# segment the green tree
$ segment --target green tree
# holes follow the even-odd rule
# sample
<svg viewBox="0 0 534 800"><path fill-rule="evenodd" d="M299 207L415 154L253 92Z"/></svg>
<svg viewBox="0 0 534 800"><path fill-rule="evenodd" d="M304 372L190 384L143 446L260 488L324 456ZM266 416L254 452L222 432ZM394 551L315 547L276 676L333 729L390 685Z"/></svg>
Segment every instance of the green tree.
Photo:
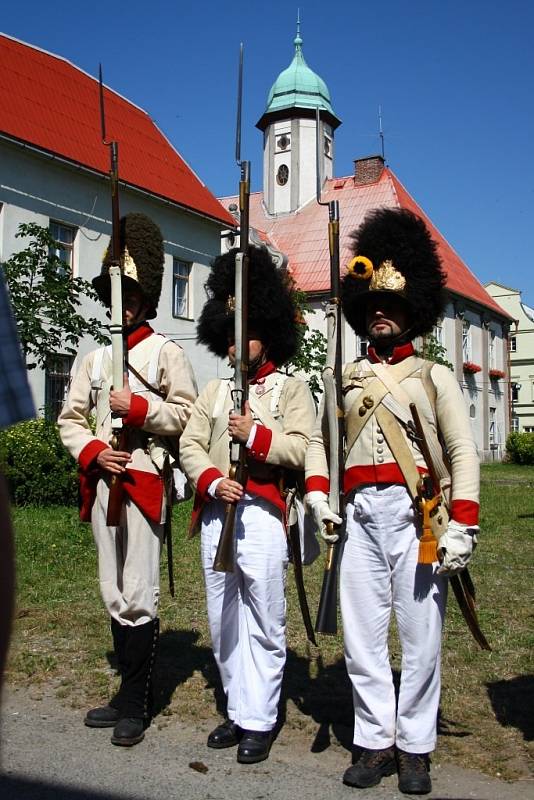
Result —
<svg viewBox="0 0 534 800"><path fill-rule="evenodd" d="M447 352L445 347L439 343L436 337L432 334L431 334L424 337L423 346L421 350L415 352L418 356L445 366L452 370L453 370L453 365L447 358Z"/></svg>
<svg viewBox="0 0 534 800"><path fill-rule="evenodd" d="M306 292L293 287L293 295L297 308L300 322L299 331L300 339L297 354L285 367L287 374L304 373L309 387L316 402L322 391L321 375L326 362L327 341L325 336L317 330L311 330L305 320L305 314L312 314L316 312L308 304Z"/></svg>
<svg viewBox="0 0 534 800"><path fill-rule="evenodd" d="M50 355L61 351L75 356L80 338L89 335L102 345L110 341L102 329L102 323L95 318L88 318L79 312L83 296L96 300L97 296L90 283L80 277L72 277L70 267L56 255L57 243L47 229L35 223L24 223L19 225L16 237L30 237L27 247L2 264L18 329L18 333L28 369L32 369L38 366L45 367Z"/></svg>

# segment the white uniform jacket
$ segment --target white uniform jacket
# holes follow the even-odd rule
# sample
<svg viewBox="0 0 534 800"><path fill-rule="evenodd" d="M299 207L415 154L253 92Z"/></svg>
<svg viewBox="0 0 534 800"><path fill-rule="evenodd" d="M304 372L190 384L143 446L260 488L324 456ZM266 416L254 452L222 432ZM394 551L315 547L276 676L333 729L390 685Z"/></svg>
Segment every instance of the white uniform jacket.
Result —
<svg viewBox="0 0 534 800"><path fill-rule="evenodd" d="M189 362L181 347L172 341L163 341L148 324L143 324L127 337L128 361L145 380L149 380L149 369L155 348L160 348L153 383L165 396L164 400L152 392L130 373L129 380L132 396L130 411L122 422L128 429L128 450L133 455L123 479L125 492L148 518L157 523L162 522L163 508L162 447L158 446L157 436L179 437L185 427L197 396L196 382ZM63 443L80 466L80 476L82 505L80 514L83 520L89 521L97 483L103 474L96 466L96 458L101 451L109 447L112 433L109 394L111 383L111 358L106 348L101 355L102 360L98 379L94 380L94 361L98 351L93 351L85 356L72 382L58 422ZM93 435L89 420L92 413L96 415L96 427Z"/></svg>
<svg viewBox="0 0 534 800"><path fill-rule="evenodd" d="M315 420L315 406L307 384L302 380L274 371L250 385L250 406L257 425L255 436L248 453L249 476L246 489L247 493L263 497L285 513L285 503L280 487L281 468L303 472L305 455ZM201 508L209 499L208 488L215 479L228 476L230 465L229 451L228 416L232 407L231 390L234 385L230 382L217 379L210 382L198 397L189 421L180 441L180 464L196 490L195 504L191 531L195 532Z"/></svg>
<svg viewBox="0 0 534 800"><path fill-rule="evenodd" d="M423 359L415 358L412 344L397 347L386 367L393 377L409 357L415 367L420 366L411 375L400 382L402 388L416 405L420 414L434 432L438 427L452 466L451 517L461 524L478 525L479 499L479 461L464 398L458 383L452 372L443 365L433 364L430 375L436 391L435 411L420 378ZM369 361L364 360L354 364L354 371L345 368L343 381L345 420L348 427L351 415L368 415L367 421L355 443L345 457L344 488L345 496L360 485L390 484L405 484L404 477L385 439L374 415L375 406L368 407L362 402L366 396L365 381L358 380L358 372L372 376ZM322 404L306 458L306 491L329 492L328 437L327 421ZM416 444L402 432L411 450L418 470L425 473L426 465ZM370 347L369 360L379 361Z"/></svg>

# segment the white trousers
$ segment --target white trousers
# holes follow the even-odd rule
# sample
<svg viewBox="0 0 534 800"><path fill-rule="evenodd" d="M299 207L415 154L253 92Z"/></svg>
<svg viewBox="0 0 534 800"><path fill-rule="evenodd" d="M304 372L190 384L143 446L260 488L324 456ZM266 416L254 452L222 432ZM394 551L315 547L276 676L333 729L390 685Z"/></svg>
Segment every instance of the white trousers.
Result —
<svg viewBox="0 0 534 800"><path fill-rule="evenodd" d="M286 536L280 513L269 503L260 498L246 496L237 506L235 544L235 570L232 574L213 571L213 562L223 524L224 504L212 500L205 508L202 520L202 561L205 578L208 614L213 650L226 696L228 717L245 730L270 731L276 723L281 686L286 656L286 611L285 588L288 559Z"/></svg>
<svg viewBox="0 0 534 800"><path fill-rule="evenodd" d="M411 500L404 486L367 486L349 496L347 507L347 536L340 570L340 599L343 622L347 670L352 684L355 716L354 744L371 749L381 749L396 744L399 748L412 753L427 753L435 748L440 689L441 635L445 612L447 589L446 579L436 573L438 565L417 565L420 532ZM402 651L401 679L397 710L388 650L388 630L392 608L395 612Z"/></svg>
<svg viewBox="0 0 534 800"><path fill-rule="evenodd" d="M104 480L99 480L97 487L97 494L92 510L92 529L98 553L100 591L109 614L122 625L141 625L156 617L159 599L159 565L164 526L149 521L129 498L125 498L119 526L107 527L106 520L109 490Z"/></svg>

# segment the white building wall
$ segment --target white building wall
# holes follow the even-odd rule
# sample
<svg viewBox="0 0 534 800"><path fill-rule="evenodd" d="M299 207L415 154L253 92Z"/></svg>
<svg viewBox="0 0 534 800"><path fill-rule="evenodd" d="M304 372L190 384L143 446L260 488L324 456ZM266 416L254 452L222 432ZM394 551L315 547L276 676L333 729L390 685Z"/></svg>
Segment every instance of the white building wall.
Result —
<svg viewBox="0 0 534 800"><path fill-rule="evenodd" d="M75 228L74 254L74 273L89 281L100 272L101 262L109 241L111 208L109 182L101 176L76 168L27 148L3 141L0 145L0 254L3 262L26 246L26 241L15 237L21 222L35 222L45 227L53 220ZM148 195L120 187L120 215L133 211L146 213L160 226L164 238L165 268L158 316L152 323L155 329L175 340L183 347L191 361L200 387L224 370L222 362L196 343L196 321L206 297L204 286L211 261L220 251L220 233L222 225ZM173 256L191 263L190 293L190 310L187 318L174 318L172 312ZM42 409L44 402L44 372L38 368L29 372L31 387L37 407ZM105 311L101 305L85 299L82 313L99 318L106 325ZM80 344L78 357L82 357L96 345L91 339L83 339Z"/></svg>

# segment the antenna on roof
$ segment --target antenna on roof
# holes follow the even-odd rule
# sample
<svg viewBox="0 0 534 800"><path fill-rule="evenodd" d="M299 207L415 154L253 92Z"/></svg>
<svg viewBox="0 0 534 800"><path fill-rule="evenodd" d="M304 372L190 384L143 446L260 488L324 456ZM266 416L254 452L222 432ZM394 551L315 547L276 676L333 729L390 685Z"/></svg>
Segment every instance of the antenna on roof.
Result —
<svg viewBox="0 0 534 800"><path fill-rule="evenodd" d="M381 142L381 152L382 158L385 163L385 153L384 134L382 124L382 111L380 103L378 107L379 127L379 135Z"/></svg>

